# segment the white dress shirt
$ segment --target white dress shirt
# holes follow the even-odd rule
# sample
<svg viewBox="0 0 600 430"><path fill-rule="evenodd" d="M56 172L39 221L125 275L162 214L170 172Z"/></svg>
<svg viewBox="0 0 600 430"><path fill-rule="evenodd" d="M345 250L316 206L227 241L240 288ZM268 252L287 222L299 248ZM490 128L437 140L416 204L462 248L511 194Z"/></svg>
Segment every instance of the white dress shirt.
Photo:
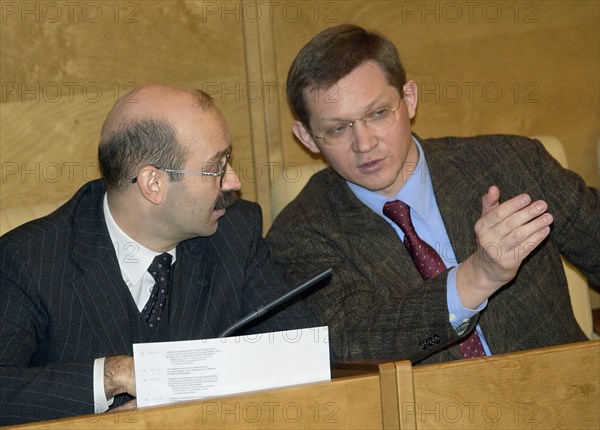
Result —
<svg viewBox="0 0 600 430"><path fill-rule="evenodd" d="M148 271L148 268L156 256L162 254L151 250L140 244L130 237L118 226L109 209L107 195L105 194L103 204L106 225L117 256L120 270L124 281L128 287L133 299L141 313L150 296L156 281ZM104 357L94 360L94 391L95 413L106 412L114 399L107 400L104 389ZM172 255L172 265L176 259L176 247L167 252Z"/></svg>

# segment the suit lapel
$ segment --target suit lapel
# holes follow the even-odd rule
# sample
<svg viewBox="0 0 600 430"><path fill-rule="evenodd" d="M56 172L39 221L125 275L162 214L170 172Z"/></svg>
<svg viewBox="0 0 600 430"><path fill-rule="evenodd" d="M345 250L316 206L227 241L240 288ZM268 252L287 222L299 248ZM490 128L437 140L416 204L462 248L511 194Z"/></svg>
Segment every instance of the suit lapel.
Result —
<svg viewBox="0 0 600 430"><path fill-rule="evenodd" d="M403 283L408 286L422 279L405 247L400 240L392 227L378 215L360 201L353 193L341 177L332 171L328 179L332 188L342 193L336 201L336 211L339 215L339 219L335 221L336 227L333 232L340 235L336 240L340 242L347 242L348 253L357 249L365 263L377 267L383 265L389 266L384 273L389 273L391 282L401 288ZM342 183L335 184L338 180Z"/></svg>
<svg viewBox="0 0 600 430"><path fill-rule="evenodd" d="M213 275L206 273L207 266L206 241L200 240L182 242L177 249L177 258L172 276L171 289L167 303L169 312L168 339L173 340L180 340L197 338L207 332L206 321L202 314L202 310L208 307L206 292L206 286L210 283L207 277Z"/></svg>
<svg viewBox="0 0 600 430"><path fill-rule="evenodd" d="M481 214L481 198L486 193L489 186L493 185L488 178L476 173L477 155L468 149L463 150L460 140L453 142L449 138L421 141L425 153L430 172L436 200L458 263L467 260L477 249L477 243L474 231L474 226ZM481 312L479 321L487 341L493 351L506 350L505 340L512 337L502 333L505 324L498 320L494 320L491 312L487 308Z"/></svg>
<svg viewBox="0 0 600 430"><path fill-rule="evenodd" d="M476 250L476 238L474 232L474 225L479 217L481 206L481 197L484 193L478 185L476 178L468 174L469 164L476 162L470 159L470 163L465 163L460 154L448 151L448 144L440 142L431 145L431 141L425 140L422 144L427 162L437 204L458 263L467 259Z"/></svg>
<svg viewBox="0 0 600 430"><path fill-rule="evenodd" d="M73 282L73 288L79 299L92 329L97 332L97 338L103 350L114 354L132 351L132 337L128 310L133 303L133 299L123 279L119 268L116 254L105 224L102 205L104 192L103 186L95 182L89 195L83 197L78 207L74 218L76 222L73 254L72 258L81 270L81 276Z"/></svg>
<svg viewBox="0 0 600 430"><path fill-rule="evenodd" d="M341 237L335 240L340 243L346 242L349 249L359 249L359 253L347 259L350 261L362 261L373 268L386 267L377 274L380 284L397 288L400 293L412 291L418 286L422 285L423 280L406 249L393 228L384 220L356 198L350 189L345 183L335 185L335 189L344 193L336 201L336 210L339 210L340 218L334 232L339 230ZM448 349L449 353L456 359L462 358L456 346ZM434 289L437 284L442 289L443 283L431 283L427 285ZM364 252L365 248L369 252Z"/></svg>

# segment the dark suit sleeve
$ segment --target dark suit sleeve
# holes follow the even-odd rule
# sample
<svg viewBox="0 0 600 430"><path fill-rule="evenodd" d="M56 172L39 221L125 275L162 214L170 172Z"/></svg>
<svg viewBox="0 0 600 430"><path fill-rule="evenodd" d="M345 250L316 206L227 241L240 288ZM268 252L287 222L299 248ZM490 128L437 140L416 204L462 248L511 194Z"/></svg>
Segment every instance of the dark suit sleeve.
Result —
<svg viewBox="0 0 600 430"><path fill-rule="evenodd" d="M48 364L41 366L36 365L35 360L43 360L43 351L39 351L39 346L43 341L48 329L47 309L37 297L34 290L46 286L35 281L18 247L6 240L2 240L0 250L0 326L0 425L12 424L89 413L93 413L93 362Z"/></svg>
<svg viewBox="0 0 600 430"><path fill-rule="evenodd" d="M236 279L232 265L238 265L243 277L241 314L245 315L281 296L292 288L275 268L272 256L261 234L262 230L262 213L259 205L245 201L240 201L234 209L229 210L228 216L219 223L220 234L219 238L223 242L220 247L235 257L235 263L231 263L227 269L230 273L229 278ZM317 326L316 320L303 302L296 300L283 304L248 326L241 329L237 334L244 334L288 330ZM305 277L309 276L312 272L307 271Z"/></svg>

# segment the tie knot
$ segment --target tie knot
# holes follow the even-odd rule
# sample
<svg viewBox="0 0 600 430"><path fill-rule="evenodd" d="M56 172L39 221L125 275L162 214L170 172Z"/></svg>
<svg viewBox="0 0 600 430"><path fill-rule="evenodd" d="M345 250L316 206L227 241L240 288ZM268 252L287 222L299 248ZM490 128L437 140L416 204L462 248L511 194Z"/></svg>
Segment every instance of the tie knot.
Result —
<svg viewBox="0 0 600 430"><path fill-rule="evenodd" d="M153 277L157 283L161 284L167 282L167 284L170 277L172 256L168 253L164 253L156 256L151 264L148 269L148 271Z"/></svg>
<svg viewBox="0 0 600 430"><path fill-rule="evenodd" d="M409 231L413 230L412 224L410 216L410 208L405 202L398 200L385 203L383 210L384 215L389 218L393 221L402 229L405 234Z"/></svg>

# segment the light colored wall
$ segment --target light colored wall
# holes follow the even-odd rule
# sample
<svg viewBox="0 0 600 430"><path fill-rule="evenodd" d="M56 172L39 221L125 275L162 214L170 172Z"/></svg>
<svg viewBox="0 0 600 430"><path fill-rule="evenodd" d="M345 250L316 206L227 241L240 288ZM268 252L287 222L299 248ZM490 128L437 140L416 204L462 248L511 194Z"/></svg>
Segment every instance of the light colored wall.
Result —
<svg viewBox="0 0 600 430"><path fill-rule="evenodd" d="M263 205L266 229L270 226L269 177L284 174L293 181L297 163L316 162L293 138L289 127L292 119L283 94L286 72L297 51L319 30L346 21L382 31L397 44L408 73L421 87L420 104L414 129L421 137L488 133L549 134L557 136L565 145L570 166L591 185L598 186L597 146L599 131L599 101L600 3L595 0L438 2L434 1L179 1L175 0L141 1L26 2L2 0L0 23L1 73L0 134L0 206L5 207L68 198L85 180L97 176L96 150L100 125L115 99L129 89L147 82L165 82L200 87L213 95L229 121L233 139L235 166L243 182L243 196Z"/></svg>
<svg viewBox="0 0 600 430"><path fill-rule="evenodd" d="M251 163L254 156L251 142L249 105L240 96L239 86L246 81L246 71L244 27L240 21L211 21L204 18L206 6L203 2L163 1L19 2L1 1L1 102L0 155L2 166L0 205L7 207L44 201L65 200L85 181L99 176L96 153L101 124L114 102L128 91L146 83L159 82L187 85L212 91L217 87L233 91L224 103L219 97L217 103L228 119L235 147L234 162L240 165ZM247 183L243 193L247 199L257 200L255 183Z"/></svg>
<svg viewBox="0 0 600 430"><path fill-rule="evenodd" d="M330 21L355 23L371 29L377 29L395 41L409 77L420 85L419 107L413 130L421 137L499 133L530 135L550 134L559 138L565 146L570 167L577 172L591 185L600 185L596 156L600 114L599 105L600 2L594 1L526 1L519 2L491 1L466 2L410 1L354 1L319 2L321 12L318 19L310 9L299 23L275 22L275 30L278 76L284 83L288 68L298 50L318 31L334 24ZM282 110L283 157L286 161L313 160L295 141L288 130L292 117L288 111Z"/></svg>

